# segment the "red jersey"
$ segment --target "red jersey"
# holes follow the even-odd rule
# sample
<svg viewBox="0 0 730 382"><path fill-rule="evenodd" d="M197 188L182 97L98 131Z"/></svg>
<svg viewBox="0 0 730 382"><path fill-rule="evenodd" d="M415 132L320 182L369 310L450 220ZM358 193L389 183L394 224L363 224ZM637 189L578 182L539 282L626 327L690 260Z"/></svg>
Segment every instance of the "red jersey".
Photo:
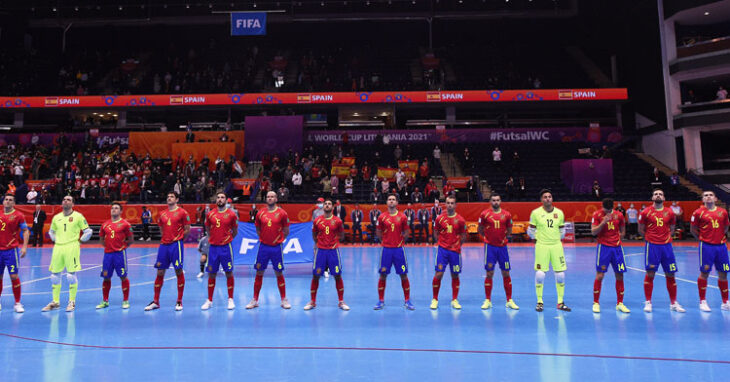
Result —
<svg viewBox="0 0 730 382"><path fill-rule="evenodd" d="M158 225L160 226L162 233L161 244L170 244L176 241L182 240L184 236L184 227L190 224L190 218L187 212L182 208L178 207L172 211L168 210L161 212L158 217Z"/></svg>
<svg viewBox="0 0 730 382"><path fill-rule="evenodd" d="M282 208L278 207L273 211L269 212L268 208L260 211L256 216L255 221L255 225L260 231L260 239L261 243L271 246L279 245L284 242L285 238L283 234L283 229L289 226L289 219L287 213Z"/></svg>
<svg viewBox="0 0 730 382"><path fill-rule="evenodd" d="M210 245L214 245L219 246L231 243L238 230L238 224L236 215L231 209L227 208L222 212L219 212L217 208L209 212L206 218L205 223L208 228Z"/></svg>
<svg viewBox="0 0 730 382"><path fill-rule="evenodd" d="M404 239L403 234L409 229L406 216L402 212L398 212L394 215L390 215L390 212L384 212L378 218L378 229L382 231L382 243L383 247L392 248L402 247L404 243Z"/></svg>
<svg viewBox="0 0 730 382"><path fill-rule="evenodd" d="M343 221L338 217L333 215L332 217L326 218L323 214L314 220L312 231L317 237L317 247L321 249L334 249L338 247L340 233L344 231Z"/></svg>
<svg viewBox="0 0 730 382"><path fill-rule="evenodd" d="M645 225L645 240L650 243L655 244L664 244L671 243L672 239L671 235L670 226L675 225L676 217L673 211L669 208L655 209L653 205L645 208L639 215L638 222Z"/></svg>
<svg viewBox="0 0 730 382"><path fill-rule="evenodd" d="M450 251L460 253L461 249L461 237L466 231L466 221L461 215L457 214L448 217L447 213L443 213L436 218L434 230L439 233L438 240L438 246Z"/></svg>
<svg viewBox="0 0 730 382"><path fill-rule="evenodd" d="M490 208L483 211L480 215L478 223L483 228L484 234L483 241L492 246L502 247L508 244L507 235L512 224L512 217L510 212L502 209L497 212L495 212Z"/></svg>
<svg viewBox="0 0 730 382"><path fill-rule="evenodd" d="M610 219L597 235L598 244L614 247L617 247L621 245L621 236L620 234L621 230L625 225L623 214L613 209L610 215ZM592 215L592 225L596 226L600 225L606 215L605 211L603 209L599 209Z"/></svg>
<svg viewBox="0 0 730 382"><path fill-rule="evenodd" d="M128 237L132 236L132 225L124 219L121 219L115 222L108 220L102 224L101 228L104 238L104 252L106 253L117 252L125 250L128 246L126 241Z"/></svg>
<svg viewBox="0 0 730 382"><path fill-rule="evenodd" d="M24 216L20 211L14 210L7 214L3 212L0 212L0 250L10 250L18 247L19 243L19 234L22 228L28 229L27 227Z"/></svg>
<svg viewBox="0 0 730 382"><path fill-rule="evenodd" d="M711 244L722 244L726 243L726 231L730 223L727 210L716 206L714 210L708 210L704 205L693 212L691 219L691 226L699 228L699 240Z"/></svg>

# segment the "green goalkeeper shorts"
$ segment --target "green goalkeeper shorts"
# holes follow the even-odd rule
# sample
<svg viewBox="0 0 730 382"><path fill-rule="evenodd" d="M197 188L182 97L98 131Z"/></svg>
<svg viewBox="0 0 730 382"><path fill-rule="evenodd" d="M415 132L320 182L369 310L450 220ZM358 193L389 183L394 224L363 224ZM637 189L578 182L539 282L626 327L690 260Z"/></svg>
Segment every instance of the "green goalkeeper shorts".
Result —
<svg viewBox="0 0 730 382"><path fill-rule="evenodd" d="M60 245L56 244L53 249L51 261L49 269L52 273L61 273L65 269L69 272L77 272L82 269L80 261L80 243L77 241Z"/></svg>
<svg viewBox="0 0 730 382"><path fill-rule="evenodd" d="M554 272L561 272L566 270L567 266L562 243L543 245L536 243L535 248L535 271L539 270L545 272L549 271L551 263Z"/></svg>

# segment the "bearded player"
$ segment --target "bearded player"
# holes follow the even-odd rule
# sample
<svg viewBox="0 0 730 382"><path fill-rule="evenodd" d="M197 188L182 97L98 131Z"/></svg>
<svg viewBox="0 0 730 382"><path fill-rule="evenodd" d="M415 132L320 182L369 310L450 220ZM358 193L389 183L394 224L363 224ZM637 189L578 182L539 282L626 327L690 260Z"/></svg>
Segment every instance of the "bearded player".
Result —
<svg viewBox="0 0 730 382"><path fill-rule="evenodd" d="M207 310L211 308L213 304L213 298L218 270L222 267L226 277L228 298L227 309L231 310L235 309L235 305L233 297L234 290L233 261L233 252L231 243L238 232L238 227L237 214L227 204L227 195L223 192L216 193L216 209L209 212L205 221L206 227L209 234L209 252L207 258L207 263L206 270L209 276L208 281L208 298L205 303L201 306L201 310Z"/></svg>
<svg viewBox="0 0 730 382"><path fill-rule="evenodd" d="M110 213L111 219L103 223L100 230L100 240L104 246L104 255L101 276L103 280L102 284L103 300L100 304L96 306L96 309L103 309L109 307L109 295L111 287L111 279L115 271L120 279L122 288L123 296L122 308L127 310L130 306L129 301L129 296L130 282L128 278L128 272L126 248L133 243L134 238L131 224L121 217L122 205L118 203L112 203Z"/></svg>
<svg viewBox="0 0 730 382"><path fill-rule="evenodd" d="M728 211L716 205L717 197L713 191L704 191L702 197L703 205L693 212L691 220L691 232L700 242L699 246L700 274L698 278L698 285L701 311L710 312L711 310L706 300L706 292L709 274L714 264L718 277L718 284L721 294L722 301L721 310L730 310L730 304L728 300L728 285L727 274L730 269L730 264L726 242L726 238L730 222L728 218Z"/></svg>
<svg viewBox="0 0 730 382"><path fill-rule="evenodd" d="M512 216L510 212L501 208L501 195L494 193L490 196L491 208L486 209L481 213L478 223L478 233L483 236L485 244L485 258L484 262L485 266L486 274L484 285L485 291L485 300L481 307L484 310L492 308L491 296L493 284L493 278L496 265L498 264L503 278L503 285L506 296L506 307L511 309L518 310L519 308L512 298L512 286L510 272L511 268L507 246L509 237L512 231Z"/></svg>

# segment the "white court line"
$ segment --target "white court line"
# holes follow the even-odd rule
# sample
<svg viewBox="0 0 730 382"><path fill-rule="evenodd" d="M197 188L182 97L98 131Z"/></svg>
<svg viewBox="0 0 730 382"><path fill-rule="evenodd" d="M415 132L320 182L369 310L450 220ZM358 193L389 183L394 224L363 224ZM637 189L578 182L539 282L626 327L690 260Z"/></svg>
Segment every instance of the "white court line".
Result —
<svg viewBox="0 0 730 382"><path fill-rule="evenodd" d="M22 294L23 296L30 295L42 295L51 294L53 291L48 291L44 292L35 292L27 293L23 292ZM83 292L96 291L101 291L103 288L89 288L85 289L81 289L77 290L77 293ZM130 284L130 288L135 286L139 286L152 284L156 281L149 281L140 283ZM169 281L177 278L173 276L168 278L164 279L164 281ZM121 285L114 286L110 289L121 289ZM64 291L61 291L61 294L69 294L68 290Z"/></svg>
<svg viewBox="0 0 730 382"><path fill-rule="evenodd" d="M675 276L675 279L678 280L690 283L697 285L697 282L692 280L685 279L678 277ZM629 269L642 272L647 274L646 270L627 266L626 268ZM720 289L716 286L708 284L708 288ZM655 275L663 277L667 277L662 273L660 273L656 272Z"/></svg>
<svg viewBox="0 0 730 382"><path fill-rule="evenodd" d="M624 257L640 256L644 256L644 253L634 253L636 254L632 254L624 255ZM711 278L717 279L719 277L711 274L710 273L708 277ZM627 266L627 268L633 269L636 270L640 270L646 273L646 271L644 270L633 268ZM691 281L687 281L695 284L697 284L695 280L695 282ZM709 286L716 289L720 289L718 288L713 286ZM679 280L686 281L688 280L682 280L684 279L677 278ZM660 276L664 276L663 274Z"/></svg>
<svg viewBox="0 0 730 382"><path fill-rule="evenodd" d="M30 280L23 282L21 282L21 286L37 282L39 281L48 280L52 277L49 276L47 277L46 277ZM101 264L98 265L86 268L74 273L78 273L98 268L104 266ZM156 254L147 254L149 255L145 255L131 258L131 260L133 260L148 257L155 255Z"/></svg>

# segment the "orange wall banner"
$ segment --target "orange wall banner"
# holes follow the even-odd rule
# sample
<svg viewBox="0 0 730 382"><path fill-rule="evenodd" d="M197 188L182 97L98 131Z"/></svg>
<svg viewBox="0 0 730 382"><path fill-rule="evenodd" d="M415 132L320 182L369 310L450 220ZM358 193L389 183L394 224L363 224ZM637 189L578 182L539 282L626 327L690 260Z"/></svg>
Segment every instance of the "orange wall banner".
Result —
<svg viewBox="0 0 730 382"><path fill-rule="evenodd" d="M148 151L153 158L163 158L172 155L172 145L176 143L185 143L186 132L130 132L129 137L129 151L134 153L138 156L144 156ZM194 131L195 139L195 143L204 143L202 141L211 141L205 143L214 145L222 143L219 139L225 132L215 131ZM226 133L229 138L229 142L235 143L235 155L239 158L243 158L244 131L230 131ZM212 157L212 162L216 159Z"/></svg>
<svg viewBox="0 0 730 382"><path fill-rule="evenodd" d="M567 221L582 222L589 222L594 212L601 208L600 202L558 202L554 205L563 210ZM106 205L76 205L74 209L84 215L89 223L93 225L99 225L110 218L110 207ZM527 221L532 210L540 206L540 202L504 202L502 208L511 212L514 221ZM291 222L306 222L311 220L312 211L316 208L314 204L282 204L281 206L288 214ZM489 203L458 203L456 212L460 214L469 222L477 221L481 212L487 208L491 208ZM125 205L121 216L133 224L141 224L142 205ZM689 221L693 211L701 205L701 201L679 201L679 205L683 208L685 221ZM240 220L248 221L251 204L235 204ZM24 213L27 222L32 222L32 216L35 206L31 205L17 205L16 209ZM191 215L191 220L195 221L197 207L205 207L205 204L184 204L180 206ZM43 208L47 214L49 223L53 215L62 211L60 205L44 205ZM146 205L150 211L155 222L158 213L167 209L166 204ZM648 206L650 202L642 201L621 201L623 207L627 209L630 203L634 203L637 210L643 204ZM369 220L369 211L373 208L373 204L361 204L365 221ZM346 204L347 216L346 221L350 221L350 214L354 205ZM265 208L265 204L257 203L257 209ZM398 209L402 211L407 207L404 202ZM387 210L383 204L376 207L383 211ZM412 206L415 210L420 209L420 203ZM210 208L215 208L214 203L209 203ZM433 205L429 203L424 205L429 208ZM669 208L670 204L666 202L665 207Z"/></svg>
<svg viewBox="0 0 730 382"><path fill-rule="evenodd" d="M195 142L197 143L176 143L172 144L172 155L175 159L179 154L186 160L191 154L197 163L201 163L200 162L206 154L210 162L209 167L212 171L215 167L215 162L218 156L226 162L231 155L235 155L236 151L236 144L228 142L218 142L214 143L210 142L201 143Z"/></svg>
<svg viewBox="0 0 730 382"><path fill-rule="evenodd" d="M466 188L468 183L470 179L470 177L450 177L446 182L452 185L456 188Z"/></svg>

